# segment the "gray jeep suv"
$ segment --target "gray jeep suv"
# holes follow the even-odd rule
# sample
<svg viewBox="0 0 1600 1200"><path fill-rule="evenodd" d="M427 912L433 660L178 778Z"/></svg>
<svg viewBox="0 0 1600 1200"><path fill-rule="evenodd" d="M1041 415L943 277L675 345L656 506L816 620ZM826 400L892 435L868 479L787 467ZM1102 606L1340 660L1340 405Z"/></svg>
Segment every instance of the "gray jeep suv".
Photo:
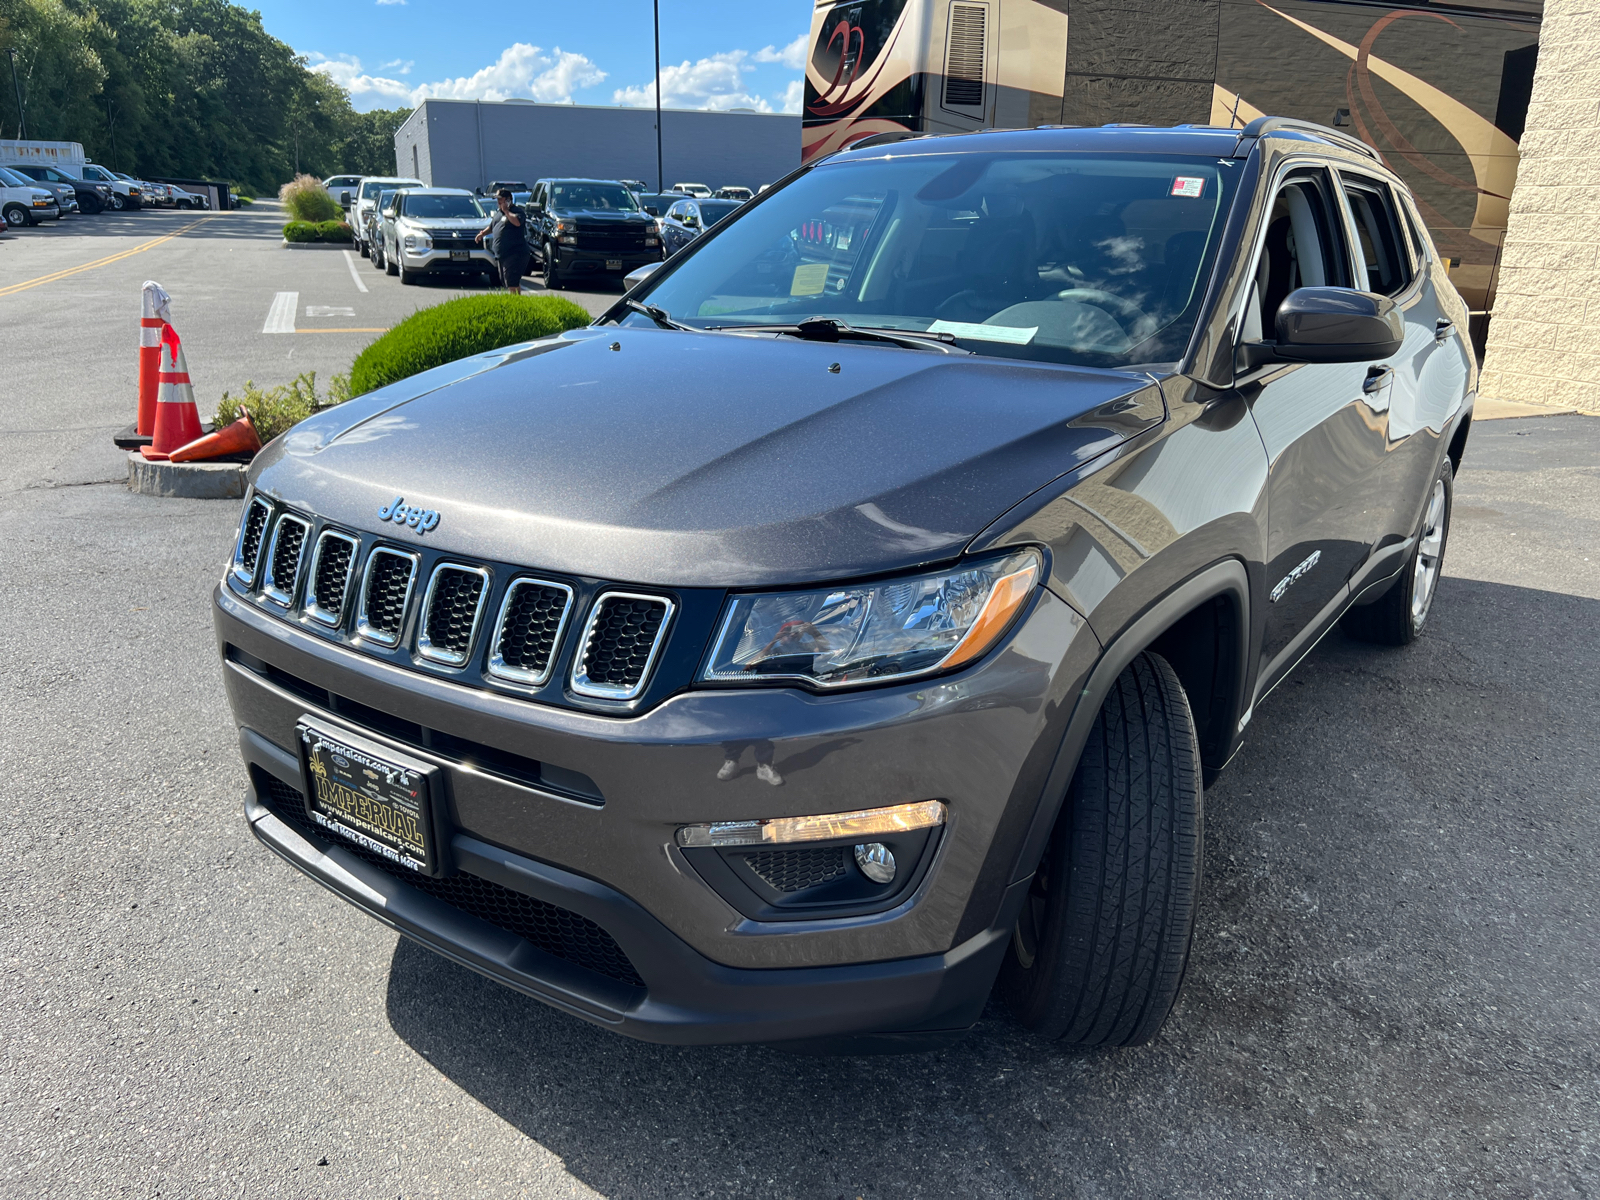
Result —
<svg viewBox="0 0 1600 1200"><path fill-rule="evenodd" d="M1134 1045L1156 1035L1184 977L1201 875L1204 786L1238 751L1256 706L1336 622L1375 644L1402 645L1422 633L1432 608L1477 381L1463 307L1403 185L1366 147L1338 131L1266 117L1241 130L1101 128L872 140L802 170L716 226L586 329L456 362L319 413L258 455L231 566L214 592L217 644L250 778L245 817L262 843L305 874L405 935L563 1011L638 1038L679 1043L774 1041L809 1047L916 1048L961 1034L997 986L1022 1024L1075 1046Z"/></svg>

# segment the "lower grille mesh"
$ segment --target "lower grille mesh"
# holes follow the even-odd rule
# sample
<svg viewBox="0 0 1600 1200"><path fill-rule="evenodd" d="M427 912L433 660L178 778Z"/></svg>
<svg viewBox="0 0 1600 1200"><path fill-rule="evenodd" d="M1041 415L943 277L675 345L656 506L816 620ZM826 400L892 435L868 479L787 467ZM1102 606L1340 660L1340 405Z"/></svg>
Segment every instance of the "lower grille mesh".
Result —
<svg viewBox="0 0 1600 1200"><path fill-rule="evenodd" d="M846 856L847 848L841 846L775 850L761 850L745 856L752 870L776 890L785 893L797 892L843 877L847 872Z"/></svg>
<svg viewBox="0 0 1600 1200"><path fill-rule="evenodd" d="M667 602L658 599L611 595L601 598L584 653L583 670L589 685L630 691L642 682L668 609Z"/></svg>
<svg viewBox="0 0 1600 1200"><path fill-rule="evenodd" d="M307 818L302 793L279 780L263 774L256 779L266 784L265 802L279 818L316 845L329 843L459 910L521 937L542 951L622 983L639 988L646 986L621 947L600 925L581 915L464 872L443 879L416 874L358 846L330 836Z"/></svg>

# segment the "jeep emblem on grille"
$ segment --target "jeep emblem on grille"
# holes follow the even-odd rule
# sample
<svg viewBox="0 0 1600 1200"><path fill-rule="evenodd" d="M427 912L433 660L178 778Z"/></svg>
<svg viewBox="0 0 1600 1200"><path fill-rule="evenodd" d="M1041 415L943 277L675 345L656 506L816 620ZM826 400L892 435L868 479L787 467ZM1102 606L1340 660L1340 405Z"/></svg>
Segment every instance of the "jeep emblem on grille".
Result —
<svg viewBox="0 0 1600 1200"><path fill-rule="evenodd" d="M415 506L409 507L405 505L403 496L397 496L393 502L379 509L378 514L380 520L386 520L405 525L415 530L420 534L430 531L438 525L440 518L439 512L435 510L425 510Z"/></svg>

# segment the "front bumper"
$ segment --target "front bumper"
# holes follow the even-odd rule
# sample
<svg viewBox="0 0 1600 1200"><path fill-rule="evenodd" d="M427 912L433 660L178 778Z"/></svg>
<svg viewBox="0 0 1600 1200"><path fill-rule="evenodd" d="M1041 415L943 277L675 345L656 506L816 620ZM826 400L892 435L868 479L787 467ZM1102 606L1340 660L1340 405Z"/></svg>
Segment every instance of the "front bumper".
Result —
<svg viewBox="0 0 1600 1200"><path fill-rule="evenodd" d="M646 264L662 261L662 252L659 247L643 251L620 253L586 249L581 247L562 246L556 249L557 268L559 272L573 274L606 273L617 273L626 274ZM620 267L609 265L620 262Z"/></svg>
<svg viewBox="0 0 1600 1200"><path fill-rule="evenodd" d="M423 251L408 249L401 245L398 261L409 271L423 273L498 271L498 263L490 251L476 247L466 251L468 257L464 260L451 258L453 253L461 253L460 249L435 249Z"/></svg>
<svg viewBox="0 0 1600 1200"><path fill-rule="evenodd" d="M628 718L556 708L419 674L307 634L219 586L214 611L225 682L254 785L248 813L255 836L302 871L391 926L457 961L565 1010L647 1040L690 1043L794 1041L886 1034L904 1040L967 1027L981 1013L1027 882L1016 863L1076 693L1099 649L1078 614L1045 590L1003 647L966 672L915 684L820 697L784 688L689 691ZM306 825L277 817L262 789L301 788L294 725L307 713L383 740L384 731L351 713L406 721L588 775L605 795L603 805L584 804L440 757L450 846L461 872L581 915L613 937L643 982L632 986L582 968L422 891ZM701 877L672 840L680 824L836 811L935 796L947 800L950 819L915 890L891 909L857 916L767 922L740 915ZM781 791L762 781L749 757L756 742L784 778ZM731 758L741 769L730 778L718 773Z"/></svg>

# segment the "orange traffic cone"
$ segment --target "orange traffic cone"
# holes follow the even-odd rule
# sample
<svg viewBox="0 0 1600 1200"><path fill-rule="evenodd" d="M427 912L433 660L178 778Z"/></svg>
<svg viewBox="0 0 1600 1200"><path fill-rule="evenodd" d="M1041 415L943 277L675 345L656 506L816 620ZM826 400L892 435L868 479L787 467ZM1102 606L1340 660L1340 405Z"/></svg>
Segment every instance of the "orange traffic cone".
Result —
<svg viewBox="0 0 1600 1200"><path fill-rule="evenodd" d="M136 433L142 437L153 436L157 412L158 378L161 354L161 331L167 325L170 315L168 296L158 283L146 280L142 290L142 314L141 318Z"/></svg>
<svg viewBox="0 0 1600 1200"><path fill-rule="evenodd" d="M158 375L158 399L152 446L140 447L140 454L150 461L167 461L172 451L193 442L201 436L202 430L183 351L176 332L169 323L162 331L162 355L161 370Z"/></svg>
<svg viewBox="0 0 1600 1200"><path fill-rule="evenodd" d="M171 462L188 462L246 453L253 454L261 449L262 442L247 412L234 422L221 429L205 435L171 452L169 458Z"/></svg>

